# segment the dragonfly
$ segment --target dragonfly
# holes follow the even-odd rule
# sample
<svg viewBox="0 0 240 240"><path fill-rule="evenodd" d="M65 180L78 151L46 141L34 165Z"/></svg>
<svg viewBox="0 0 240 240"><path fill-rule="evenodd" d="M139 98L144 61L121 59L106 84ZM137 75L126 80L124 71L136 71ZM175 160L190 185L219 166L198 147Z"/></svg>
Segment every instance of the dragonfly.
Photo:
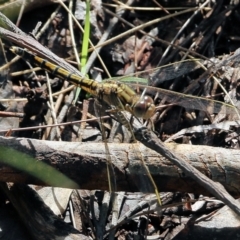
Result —
<svg viewBox="0 0 240 240"><path fill-rule="evenodd" d="M81 87L82 89L96 97L100 98L110 106L114 106L119 110L125 110L127 111L137 118L142 118L146 120L152 117L157 109L152 98L148 95L139 95L131 88L127 82L129 78L135 81L142 83L143 78L126 77L112 78L115 80L106 80L100 83L86 77L81 77L66 70L42 58L19 47L14 46L9 49L17 55L21 56L24 59L31 62L35 65L44 69L56 76L65 79L76 86ZM195 96L155 87L147 86L148 90L154 91L159 93L160 97L166 101L186 108L199 110L207 112L211 114L220 112L227 114L232 114L238 111L233 105L219 101L203 97ZM172 66L161 69L163 72L173 70ZM146 86L141 86L139 83L135 84L131 82L131 86L146 88ZM117 96L117 102L115 100Z"/></svg>
<svg viewBox="0 0 240 240"><path fill-rule="evenodd" d="M54 75L65 79L71 83L81 88L92 95L96 97L100 96L103 101L110 105L115 105L119 109L128 111L136 117L145 119L149 119L153 115L155 111L155 106L151 97L147 96L140 96L128 86L119 82L109 80L101 83L85 77L81 77L77 75L70 73L66 70L53 64L48 61L37 56L21 48L17 47L11 47L10 50L17 55L21 56L24 59L48 71ZM118 103L114 103L112 95L116 95L119 100Z"/></svg>

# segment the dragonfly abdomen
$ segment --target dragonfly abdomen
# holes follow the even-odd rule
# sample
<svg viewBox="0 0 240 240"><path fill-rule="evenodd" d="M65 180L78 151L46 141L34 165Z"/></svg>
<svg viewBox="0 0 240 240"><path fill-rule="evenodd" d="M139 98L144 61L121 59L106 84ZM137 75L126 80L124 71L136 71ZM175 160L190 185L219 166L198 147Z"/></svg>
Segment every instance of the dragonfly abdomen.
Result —
<svg viewBox="0 0 240 240"><path fill-rule="evenodd" d="M20 56L25 60L30 62L37 66L60 78L65 79L75 85L80 87L89 93L95 96L96 96L97 82L93 80L78 76L72 73L71 73L64 69L54 64L53 64L46 60L37 56L36 55L24 50L24 49L17 47L11 47L10 50L14 53Z"/></svg>

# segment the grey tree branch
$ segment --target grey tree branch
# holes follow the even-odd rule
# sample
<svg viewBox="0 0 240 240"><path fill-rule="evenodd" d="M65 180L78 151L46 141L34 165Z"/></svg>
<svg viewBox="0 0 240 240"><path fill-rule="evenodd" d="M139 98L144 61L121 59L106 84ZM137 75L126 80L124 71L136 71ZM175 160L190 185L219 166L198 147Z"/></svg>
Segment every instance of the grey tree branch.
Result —
<svg viewBox="0 0 240 240"><path fill-rule="evenodd" d="M83 189L97 189L108 190L108 181L106 171L106 157L104 145L101 143L87 143L59 142L43 141L31 139L17 138L10 138L0 137L0 145L26 153L38 161L42 161L57 169L75 181ZM197 177L192 181L193 176L184 172L175 165L161 155L147 148L143 145L139 143L137 144L109 144L110 152L116 175L118 191L141 191L146 189L139 189L137 182L145 173L141 165L141 161L135 151L140 151L157 185L160 191L179 191L209 194L209 190L199 184ZM240 196L240 151L203 146L198 146L171 144L166 144L169 150L176 153L185 162L191 167L195 169L192 173L196 174L197 169L206 176L207 181L211 179L216 182L220 182L233 196ZM44 183L35 178L24 173L6 166L0 165L0 181L5 181L19 183L30 183L44 185ZM63 186L63 183L59 182L59 187Z"/></svg>

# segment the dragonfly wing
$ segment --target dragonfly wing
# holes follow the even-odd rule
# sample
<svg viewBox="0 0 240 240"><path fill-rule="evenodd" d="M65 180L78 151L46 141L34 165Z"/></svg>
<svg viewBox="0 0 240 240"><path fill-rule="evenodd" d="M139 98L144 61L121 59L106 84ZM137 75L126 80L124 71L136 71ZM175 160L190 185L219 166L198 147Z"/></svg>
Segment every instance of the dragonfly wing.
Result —
<svg viewBox="0 0 240 240"><path fill-rule="evenodd" d="M156 71L150 75L152 80L151 82L153 82L150 84L155 86L166 81L171 80L178 77L182 76L191 72L195 70L200 68L200 65L196 63L198 62L196 61L188 60L188 61L180 63L176 63L169 66L163 67L161 69L161 67Z"/></svg>
<svg viewBox="0 0 240 240"><path fill-rule="evenodd" d="M173 93L163 89L159 92L165 97L166 97L166 100L172 103L175 103L180 106L191 109L195 109L207 112L211 114L220 112L227 114L232 114L236 112L237 110L235 107L229 104L222 102L210 99L185 94L177 93Z"/></svg>
<svg viewBox="0 0 240 240"><path fill-rule="evenodd" d="M198 110L208 112L209 114L218 113L221 111L221 113L230 114L234 114L238 112L237 108L229 104L223 102L201 97L185 94L172 91L164 89L148 86L147 89L148 89L147 93L151 94L155 94L158 93L159 98L162 99L168 103L170 103L190 109ZM133 86L138 87L145 88L145 86L141 86L137 84L132 84Z"/></svg>

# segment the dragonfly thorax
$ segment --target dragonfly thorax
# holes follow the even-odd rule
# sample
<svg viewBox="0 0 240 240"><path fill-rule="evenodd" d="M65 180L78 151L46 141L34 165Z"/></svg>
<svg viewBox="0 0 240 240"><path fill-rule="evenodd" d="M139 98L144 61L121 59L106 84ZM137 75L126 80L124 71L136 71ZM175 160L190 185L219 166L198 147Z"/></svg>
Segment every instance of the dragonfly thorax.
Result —
<svg viewBox="0 0 240 240"><path fill-rule="evenodd" d="M134 116L145 119L148 119L153 116L153 115L155 111L155 106L152 98L148 96L146 96L139 98L132 106L132 111Z"/></svg>

